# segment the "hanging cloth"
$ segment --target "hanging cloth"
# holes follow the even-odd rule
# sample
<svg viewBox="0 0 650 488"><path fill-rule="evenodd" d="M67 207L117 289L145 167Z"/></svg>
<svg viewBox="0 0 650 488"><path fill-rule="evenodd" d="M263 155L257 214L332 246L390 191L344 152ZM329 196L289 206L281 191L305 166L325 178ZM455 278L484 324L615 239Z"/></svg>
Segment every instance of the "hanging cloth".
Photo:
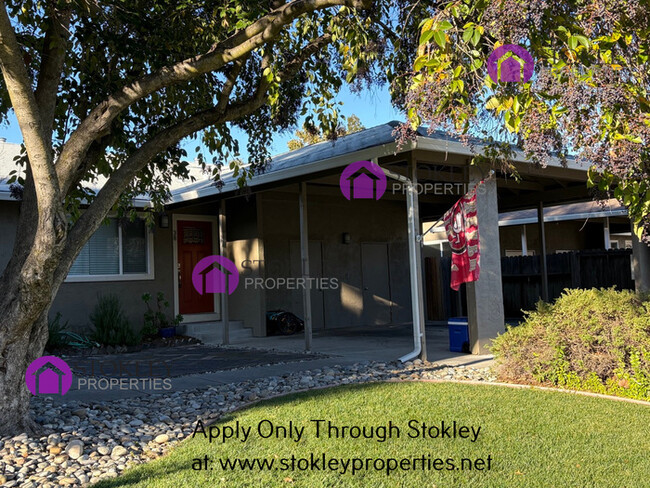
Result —
<svg viewBox="0 0 650 488"><path fill-rule="evenodd" d="M452 253L451 262L451 288L457 291L462 283L478 281L480 272L480 258L479 235L476 200L476 188L482 181L457 201L445 214L443 218L446 232Z"/></svg>

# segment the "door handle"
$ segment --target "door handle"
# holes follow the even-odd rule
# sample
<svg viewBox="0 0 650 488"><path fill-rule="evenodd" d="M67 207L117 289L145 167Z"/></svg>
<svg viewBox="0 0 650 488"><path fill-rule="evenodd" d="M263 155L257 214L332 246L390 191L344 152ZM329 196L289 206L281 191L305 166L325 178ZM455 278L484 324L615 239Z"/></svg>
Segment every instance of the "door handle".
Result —
<svg viewBox="0 0 650 488"><path fill-rule="evenodd" d="M180 289L182 286L181 267L181 263L177 263L178 281L178 288Z"/></svg>

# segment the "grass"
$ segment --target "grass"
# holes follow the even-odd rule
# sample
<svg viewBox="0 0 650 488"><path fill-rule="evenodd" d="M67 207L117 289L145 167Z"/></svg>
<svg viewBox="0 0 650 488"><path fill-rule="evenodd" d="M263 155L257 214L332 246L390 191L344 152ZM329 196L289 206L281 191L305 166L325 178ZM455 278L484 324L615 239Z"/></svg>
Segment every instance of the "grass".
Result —
<svg viewBox="0 0 650 488"><path fill-rule="evenodd" d="M100 488L207 487L407 487L430 488L473 487L567 487L629 488L646 486L650 477L649 449L650 408L646 406L558 392L475 385L420 383L383 383L315 391L267 401L223 419L216 427L240 425L253 427L251 437L245 442L234 440L210 443L201 436L183 443L168 456L129 470L121 477L97 483ZM408 458L430 454L434 458L474 459L492 457L491 469L410 471L380 472L362 470L353 475L328 471L222 470L217 463L220 458L269 458L278 463L281 457L308 457L311 452L333 458ZM327 419L339 425L381 425L391 421L401 428L401 436L382 443L376 440L316 438L312 419ZM427 439L407 437L408 422L412 419L434 425L443 421L481 428L476 442L466 439ZM262 419L285 425L290 422L306 428L303 440L260 438L254 429ZM212 470L192 470L195 458L204 459L207 454L214 461Z"/></svg>

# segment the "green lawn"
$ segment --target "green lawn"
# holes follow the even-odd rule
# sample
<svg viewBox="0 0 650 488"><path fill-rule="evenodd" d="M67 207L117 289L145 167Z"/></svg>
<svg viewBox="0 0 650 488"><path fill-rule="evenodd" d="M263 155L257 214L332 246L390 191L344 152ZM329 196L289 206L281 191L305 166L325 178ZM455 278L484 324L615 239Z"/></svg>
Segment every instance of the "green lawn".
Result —
<svg viewBox="0 0 650 488"><path fill-rule="evenodd" d="M98 487L282 487L415 487L422 488L479 487L581 487L646 487L650 482L650 407L628 403L556 392L516 389L494 386L421 383L385 383L323 390L267 401L225 419L214 427L235 426L252 427L249 439L210 443L202 437L185 442L167 457L128 471L122 477L99 483ZM417 470L387 472L361 469L354 474L320 470L284 471L274 468L291 466L291 456L309 459L311 452L319 457L373 459L408 459L430 456L432 466L435 458L442 458L443 470L421 470L422 460L417 462ZM385 440L316 438L314 419L324 419L336 424L376 426L391 421L400 428L400 438ZM438 426L456 421L458 430L469 438L408 438L410 420ZM292 421L294 425L305 428L302 441L259 437L256 427L264 420L285 425ZM247 469L223 470L218 461L225 459L263 458L275 461L273 470ZM192 470L193 459L207 456L212 460L211 470ZM460 430L461 425L480 429L474 443L471 430ZM472 469L459 470L462 458L466 469L471 462Z"/></svg>

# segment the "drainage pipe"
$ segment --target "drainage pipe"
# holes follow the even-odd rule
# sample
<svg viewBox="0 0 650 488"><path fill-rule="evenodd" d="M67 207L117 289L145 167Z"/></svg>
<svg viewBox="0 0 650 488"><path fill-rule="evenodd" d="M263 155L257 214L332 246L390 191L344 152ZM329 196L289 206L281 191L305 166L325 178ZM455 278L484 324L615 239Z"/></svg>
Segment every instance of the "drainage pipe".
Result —
<svg viewBox="0 0 650 488"><path fill-rule="evenodd" d="M423 301L424 300L420 245L421 238L419 229L418 206L417 190L411 179L401 175L382 168L387 177L405 184L407 188L408 243L413 323L414 350L399 358L403 363L421 356L426 362L426 343ZM376 160L372 161L377 164Z"/></svg>

